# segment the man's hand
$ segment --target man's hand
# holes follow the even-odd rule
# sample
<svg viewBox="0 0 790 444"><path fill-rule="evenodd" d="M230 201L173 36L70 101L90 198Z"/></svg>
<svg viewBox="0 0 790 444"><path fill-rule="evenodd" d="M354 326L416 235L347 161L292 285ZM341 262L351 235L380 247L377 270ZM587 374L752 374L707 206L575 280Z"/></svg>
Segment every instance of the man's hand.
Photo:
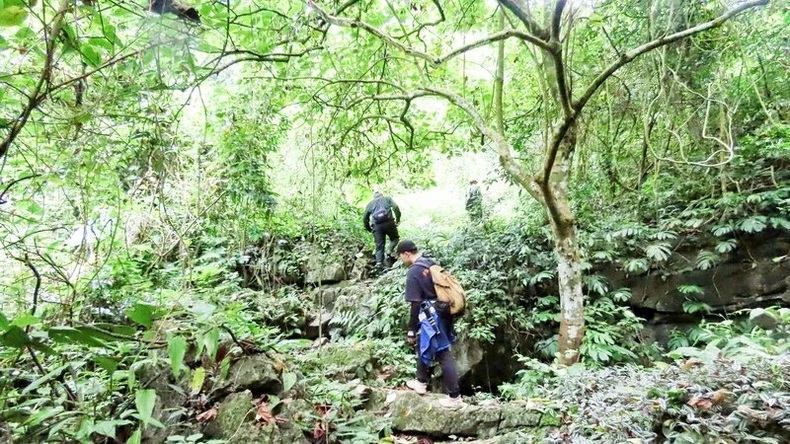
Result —
<svg viewBox="0 0 790 444"><path fill-rule="evenodd" d="M414 332L413 331L409 331L407 334L407 340L410 345L415 345L416 343L416 336Z"/></svg>

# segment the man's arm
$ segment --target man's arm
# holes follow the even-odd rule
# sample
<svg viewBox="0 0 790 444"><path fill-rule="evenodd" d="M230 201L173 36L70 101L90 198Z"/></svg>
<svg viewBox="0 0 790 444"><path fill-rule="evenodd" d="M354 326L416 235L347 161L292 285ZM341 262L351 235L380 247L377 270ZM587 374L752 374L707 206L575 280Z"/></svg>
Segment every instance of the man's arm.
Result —
<svg viewBox="0 0 790 444"><path fill-rule="evenodd" d="M419 321L418 317L421 304L423 300L422 293L422 289L416 276L413 275L413 270L410 270L410 273L407 273L407 277L405 289L405 300L410 303L410 316L406 331L416 334L419 329Z"/></svg>
<svg viewBox="0 0 790 444"><path fill-rule="evenodd" d="M368 204L363 214L363 223L365 230L369 232L373 230L372 229L370 225L370 215L371 213L370 204Z"/></svg>
<svg viewBox="0 0 790 444"><path fill-rule="evenodd" d="M401 211L398 205L390 198L390 201L392 209L396 219L396 223L400 224L401 220Z"/></svg>
<svg viewBox="0 0 790 444"><path fill-rule="evenodd" d="M410 316L407 328L407 334L411 333L416 334L419 330L419 315L421 303L419 302L411 302L410 312Z"/></svg>

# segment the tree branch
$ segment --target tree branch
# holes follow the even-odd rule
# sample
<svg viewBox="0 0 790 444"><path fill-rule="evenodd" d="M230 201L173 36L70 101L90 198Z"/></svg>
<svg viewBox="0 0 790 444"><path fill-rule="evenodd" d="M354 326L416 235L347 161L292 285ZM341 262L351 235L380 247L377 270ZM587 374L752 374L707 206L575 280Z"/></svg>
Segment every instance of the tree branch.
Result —
<svg viewBox="0 0 790 444"><path fill-rule="evenodd" d="M27 180L41 176L41 174L34 174L15 179L9 182L0 193L0 205L6 202L4 198L6 194L10 189L14 185L22 181Z"/></svg>
<svg viewBox="0 0 790 444"><path fill-rule="evenodd" d="M558 0L556 4L552 19L551 30L551 39L558 42L560 41L560 29L562 14L566 4L568 0Z"/></svg>
<svg viewBox="0 0 790 444"><path fill-rule="evenodd" d="M533 44L546 51L552 52L552 46L546 42L538 38L533 35L512 29L507 29L487 36L481 39L458 48L436 59L435 63L440 64L458 55L476 48L495 42L508 39L508 38L515 37Z"/></svg>
<svg viewBox="0 0 790 444"><path fill-rule="evenodd" d="M525 6L521 5L519 1L515 0L499 0L498 3L512 12L527 28L534 36L544 41L548 41L549 37L548 31L537 23Z"/></svg>
<svg viewBox="0 0 790 444"><path fill-rule="evenodd" d="M478 110L460 96L444 89L428 87L422 90L424 95L430 95L442 97L468 114L477 128L494 143L494 148L499 156L500 163L503 167L512 177L519 184L534 198L539 202L543 202L543 197L536 183L531 179L529 175L516 160L512 152L512 148L503 135L487 124Z"/></svg>
<svg viewBox="0 0 790 444"><path fill-rule="evenodd" d="M68 9L70 4L70 0L61 0L61 2L51 24L51 30L46 39L46 54L43 68L39 80L30 96L27 104L20 115L13 123L10 130L0 144L0 157L5 156L9 148L27 122L32 112L46 95L45 86L51 82L52 69L54 60L55 44L59 36L65 14Z"/></svg>
<svg viewBox="0 0 790 444"><path fill-rule="evenodd" d="M602 84L613 74L619 69L629 63L636 58L652 50L666 45L671 43L720 26L729 19L749 9L768 4L770 0L756 0L743 3L729 10L720 16L712 20L700 24L691 28L658 38L643 45L628 51L622 55L614 62L596 77L578 100L574 102L573 107L577 112L583 108Z"/></svg>

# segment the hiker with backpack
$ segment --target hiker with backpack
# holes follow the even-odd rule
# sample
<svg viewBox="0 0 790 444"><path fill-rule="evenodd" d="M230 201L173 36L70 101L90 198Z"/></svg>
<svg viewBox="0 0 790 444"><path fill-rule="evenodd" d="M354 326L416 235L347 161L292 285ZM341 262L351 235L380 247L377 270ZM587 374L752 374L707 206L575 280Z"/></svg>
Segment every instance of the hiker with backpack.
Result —
<svg viewBox="0 0 790 444"><path fill-rule="evenodd" d="M465 205L466 210L470 218L474 222L480 222L483 217L482 194L476 179L472 179L469 183L469 187L466 194Z"/></svg>
<svg viewBox="0 0 790 444"><path fill-rule="evenodd" d="M432 260L422 256L412 240L404 240L397 246L397 253L401 261L408 267L405 290L405 300L410 303L410 313L407 335L408 343L416 346L417 358L416 379L406 382L407 387L422 395L427 392L429 377L429 365L435 360L441 367L444 384L449 396L440 400L442 406L448 408L459 408L465 405L460 396L459 378L454 358L451 352L451 346L456 340L452 316L460 314L464 304L463 293L458 282Z"/></svg>
<svg viewBox="0 0 790 444"><path fill-rule="evenodd" d="M388 251L388 256L393 257L395 248L399 240L399 236L397 226L401 220L401 211L397 204L389 197L384 195L379 191L375 191L373 198L367 205L363 215L363 221L366 231L373 233L375 245L375 252L376 268L384 268L384 251L386 238L388 237L390 242L390 247Z"/></svg>

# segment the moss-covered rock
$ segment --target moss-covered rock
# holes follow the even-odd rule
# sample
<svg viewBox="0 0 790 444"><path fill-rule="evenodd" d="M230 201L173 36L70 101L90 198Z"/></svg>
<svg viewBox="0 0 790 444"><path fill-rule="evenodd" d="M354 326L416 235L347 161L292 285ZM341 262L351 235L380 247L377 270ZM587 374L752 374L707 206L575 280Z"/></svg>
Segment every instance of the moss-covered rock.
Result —
<svg viewBox="0 0 790 444"><path fill-rule="evenodd" d="M353 343L347 342L327 344L304 355L296 358L302 360L301 367L306 374L314 372L324 375L328 378L341 382L347 382L356 378L365 379L375 371L374 351L370 342L364 341Z"/></svg>
<svg viewBox="0 0 790 444"><path fill-rule="evenodd" d="M409 391L392 392L393 399L387 409L392 419L392 429L405 432L414 432L434 436L456 435L483 438L492 438L509 432L534 430L536 436L540 435L541 419L545 413L545 409L536 409L528 405L508 403L494 403L486 405L469 405L456 409L445 408L439 402L442 395L431 395L421 396Z"/></svg>
<svg viewBox="0 0 790 444"><path fill-rule="evenodd" d="M257 354L259 355L244 356L232 365L229 371L227 379L219 383L215 389L224 393L234 393L249 390L256 393L278 394L282 389L282 384L280 380L280 374L283 364L276 359L264 354Z"/></svg>
<svg viewBox="0 0 790 444"><path fill-rule="evenodd" d="M243 392L231 394L219 405L216 419L204 430L208 436L224 439L227 443L250 444L299 444L308 442L302 430L304 426L302 415L310 409L310 405L303 401L296 401L288 400L283 402L283 406L277 416L285 420L280 425L273 422L268 424L260 423L256 420L255 400L249 390Z"/></svg>

